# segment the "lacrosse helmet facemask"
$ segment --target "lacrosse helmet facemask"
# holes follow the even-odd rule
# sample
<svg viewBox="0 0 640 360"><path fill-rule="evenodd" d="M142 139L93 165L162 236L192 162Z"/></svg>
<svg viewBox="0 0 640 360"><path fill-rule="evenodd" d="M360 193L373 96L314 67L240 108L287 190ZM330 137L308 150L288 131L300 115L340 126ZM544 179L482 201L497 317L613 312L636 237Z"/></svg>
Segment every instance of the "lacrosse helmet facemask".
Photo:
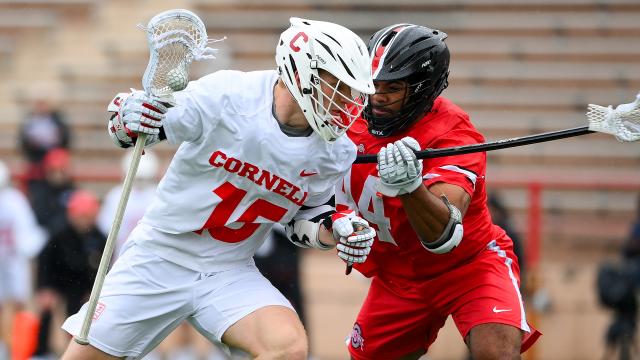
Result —
<svg viewBox="0 0 640 360"><path fill-rule="evenodd" d="M448 85L450 54L447 46L444 41L447 37L446 33L438 30L411 24L396 24L380 30L373 35L369 41L368 48L372 61L372 68L374 81L379 82L402 81L406 82L405 96L399 101L403 101L401 109L395 113L377 117L372 110L377 106L383 108L391 104L373 104L370 100L363 111L363 117L367 120L370 133L376 136L383 137L389 136L408 127L420 117L430 111L436 99Z"/></svg>
<svg viewBox="0 0 640 360"><path fill-rule="evenodd" d="M300 107L306 119L314 131L327 142L331 143L346 132L362 112L367 102L367 95L375 92L371 74L371 65L364 41L353 32L339 25L327 22L308 20L294 17L290 19L291 26L281 34L276 51L276 62L280 77ZM332 76L326 78L338 79L334 81L328 81L321 76L322 70Z"/></svg>

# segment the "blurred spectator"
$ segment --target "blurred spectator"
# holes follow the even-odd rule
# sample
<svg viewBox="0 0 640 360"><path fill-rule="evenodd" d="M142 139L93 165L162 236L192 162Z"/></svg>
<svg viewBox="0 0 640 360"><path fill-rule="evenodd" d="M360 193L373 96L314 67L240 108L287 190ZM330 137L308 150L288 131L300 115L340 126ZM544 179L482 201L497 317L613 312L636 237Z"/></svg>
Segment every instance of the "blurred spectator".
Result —
<svg viewBox="0 0 640 360"><path fill-rule="evenodd" d="M520 270L520 278L521 282L520 287L523 295L527 295L526 279L526 260L524 252L524 247L521 239L520 232L515 229L509 211L499 196L494 192L488 194L488 207L494 224L495 224L502 228L513 241L514 254L517 256Z"/></svg>
<svg viewBox="0 0 640 360"><path fill-rule="evenodd" d="M14 314L23 309L31 295L31 272L30 259L39 253L46 240L46 235L38 225L27 199L22 193L11 186L10 175L6 165L0 160L0 359L7 358L8 347L11 342L10 337Z"/></svg>
<svg viewBox="0 0 640 360"><path fill-rule="evenodd" d="M47 153L43 160L44 178L31 182L27 190L30 201L39 223L47 230L50 236L62 230L65 226L67 222L66 211L66 205L72 192L75 188L71 176L71 168L70 155L68 151L63 149L53 149Z"/></svg>
<svg viewBox="0 0 640 360"><path fill-rule="evenodd" d="M597 289L601 304L613 310L613 318L605 334L606 351L604 355L604 359L612 359L617 355L620 360L626 360L635 358L639 355L636 336L637 330L638 304L637 292L640 287L640 197L639 195L636 210L636 217L633 221L628 239L623 245L621 253L622 257L621 262L605 262L599 266L597 281Z"/></svg>
<svg viewBox="0 0 640 360"><path fill-rule="evenodd" d="M623 249L623 256L628 259L636 262L640 262L640 194L637 199L636 210L636 216L631 226L631 231L628 239L625 243Z"/></svg>
<svg viewBox="0 0 640 360"><path fill-rule="evenodd" d="M66 123L61 113L52 107L50 96L44 89L40 89L41 93L34 96L31 112L27 116L21 125L19 135L20 147L24 156L28 163L26 174L27 182L40 179L45 175L42 166L42 161L49 150L56 148L60 148L69 149L71 136L70 128Z"/></svg>
<svg viewBox="0 0 640 360"><path fill-rule="evenodd" d="M302 249L294 245L287 239L284 228L280 224L276 224L269 235L261 246L256 252L254 258L256 265L261 272L291 303L295 309L308 332L304 309L304 301L301 287L300 276L300 253Z"/></svg>
<svg viewBox="0 0 640 360"><path fill-rule="evenodd" d="M99 264L106 237L96 226L96 219L100 206L99 201L93 193L85 190L77 190L71 194L66 211L68 219L67 225L51 237L38 259L38 288L37 299L39 307L43 312L38 354L47 353L49 343L48 336L50 329L51 316L50 311L64 303L66 315L76 313L84 302L88 299Z"/></svg>
<svg viewBox="0 0 640 360"><path fill-rule="evenodd" d="M117 257L122 246L135 226L142 217L146 209L152 201L156 190L159 174L159 160L152 150L146 149L144 154L141 158L119 231L113 257L112 263ZM122 184L119 184L110 190L105 197L97 219L97 227L105 234L109 234L120 198L122 190ZM121 162L122 180L125 177L130 165L133 152L129 151L123 157Z"/></svg>

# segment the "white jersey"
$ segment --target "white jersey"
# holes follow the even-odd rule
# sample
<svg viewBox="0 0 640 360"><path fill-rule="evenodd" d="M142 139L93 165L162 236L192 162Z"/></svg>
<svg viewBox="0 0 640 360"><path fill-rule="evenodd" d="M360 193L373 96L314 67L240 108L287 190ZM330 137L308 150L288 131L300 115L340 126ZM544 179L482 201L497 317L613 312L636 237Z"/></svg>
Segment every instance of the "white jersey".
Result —
<svg viewBox="0 0 640 360"><path fill-rule="evenodd" d="M128 202L123 215L115 246L113 259L117 258L125 242L135 227L142 218L148 206L154 199L156 188L156 184L147 184L140 187L136 182L132 188L130 193ZM111 189L105 196L96 221L97 228L105 234L109 234L115 215L122 191L122 184Z"/></svg>
<svg viewBox="0 0 640 360"><path fill-rule="evenodd" d="M40 252L46 241L46 233L39 225L28 201L22 193L15 189L8 188L0 188L0 304L6 299L12 299L22 301L27 301L30 294L31 282L31 272L29 260Z"/></svg>
<svg viewBox="0 0 640 360"><path fill-rule="evenodd" d="M0 189L0 264L4 264L14 257L32 258L38 254L46 243L46 233L38 224L35 216L27 199L21 192L13 188L8 187Z"/></svg>
<svg viewBox="0 0 640 360"><path fill-rule="evenodd" d="M275 223L288 223L302 206L312 207L324 204L333 196L335 183L346 173L356 156L355 145L345 136L328 145L315 132L306 137L290 137L283 133L272 113L274 87L278 79L276 71L241 72L237 71L220 71L193 82L183 91L175 94L178 105L168 111L163 125L168 141L181 145L159 185L156 198L131 236L134 241L163 258L196 271L218 271L251 262L254 253Z"/></svg>

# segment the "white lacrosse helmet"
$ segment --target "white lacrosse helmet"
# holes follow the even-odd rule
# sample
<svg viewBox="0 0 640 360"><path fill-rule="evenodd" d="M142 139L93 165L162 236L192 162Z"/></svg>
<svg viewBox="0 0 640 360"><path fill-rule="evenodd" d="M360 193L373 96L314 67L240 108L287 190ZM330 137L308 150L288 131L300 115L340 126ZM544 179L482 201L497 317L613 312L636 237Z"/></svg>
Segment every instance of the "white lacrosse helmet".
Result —
<svg viewBox="0 0 640 360"><path fill-rule="evenodd" d="M157 180L158 176L159 165L159 161L156 155L151 151L149 149L145 149L144 155L140 159L139 165L137 171L135 175L135 179L143 181L153 181ZM122 176L126 176L127 173L130 166L133 154L133 151L131 151L126 153L123 157L121 162Z"/></svg>
<svg viewBox="0 0 640 360"><path fill-rule="evenodd" d="M309 20L293 17L290 18L291 26L281 34L276 51L276 62L280 76L299 105L311 127L327 142L332 142L346 132L360 114L366 103L368 94L374 94L375 90L371 75L371 62L366 46L360 37L345 27L327 22ZM330 84L320 77L319 69L326 71L339 80L335 85ZM343 94L337 90L343 82L351 88L351 94ZM297 72L299 83L296 78Z"/></svg>

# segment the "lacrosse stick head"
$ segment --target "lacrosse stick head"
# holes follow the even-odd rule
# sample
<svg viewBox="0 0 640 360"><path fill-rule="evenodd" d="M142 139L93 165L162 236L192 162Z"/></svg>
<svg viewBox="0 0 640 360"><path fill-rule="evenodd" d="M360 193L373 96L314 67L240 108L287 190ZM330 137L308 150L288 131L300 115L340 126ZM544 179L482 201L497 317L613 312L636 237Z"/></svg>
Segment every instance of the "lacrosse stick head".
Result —
<svg viewBox="0 0 640 360"><path fill-rule="evenodd" d="M589 130L610 134L615 136L618 141L623 142L630 142L640 140L640 93L638 93L634 102L626 104L620 104L615 109L611 106L606 107L593 104L588 105L587 117L589 121Z"/></svg>
<svg viewBox="0 0 640 360"><path fill-rule="evenodd" d="M191 61L214 57L210 54L216 51L207 47L208 40L205 25L199 17L190 11L182 9L173 9L161 13L153 17L145 27L141 27L146 31L150 55L150 59L143 78L143 88L147 93L160 98L170 96L173 92L183 90L187 86L189 77L188 72Z"/></svg>

